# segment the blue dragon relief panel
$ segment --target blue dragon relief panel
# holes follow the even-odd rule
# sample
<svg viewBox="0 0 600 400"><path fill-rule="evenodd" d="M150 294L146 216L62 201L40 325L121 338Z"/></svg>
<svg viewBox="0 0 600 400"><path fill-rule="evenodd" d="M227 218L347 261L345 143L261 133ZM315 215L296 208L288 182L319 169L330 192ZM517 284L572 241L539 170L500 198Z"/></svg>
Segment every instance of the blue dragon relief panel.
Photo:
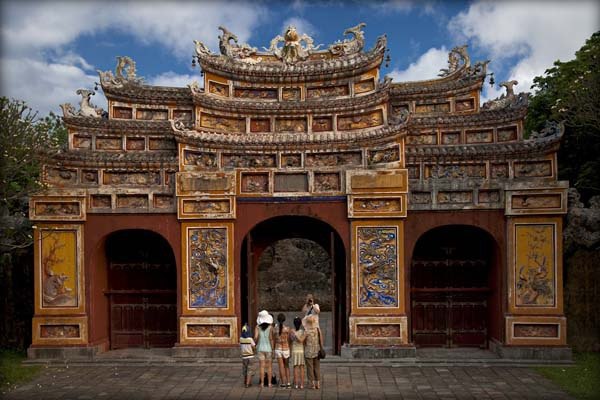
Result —
<svg viewBox="0 0 600 400"><path fill-rule="evenodd" d="M398 292L397 227L358 227L357 235L358 249L358 282L359 307L398 307Z"/></svg>
<svg viewBox="0 0 600 400"><path fill-rule="evenodd" d="M227 308L227 228L197 228L188 230L189 256L189 302L191 308Z"/></svg>

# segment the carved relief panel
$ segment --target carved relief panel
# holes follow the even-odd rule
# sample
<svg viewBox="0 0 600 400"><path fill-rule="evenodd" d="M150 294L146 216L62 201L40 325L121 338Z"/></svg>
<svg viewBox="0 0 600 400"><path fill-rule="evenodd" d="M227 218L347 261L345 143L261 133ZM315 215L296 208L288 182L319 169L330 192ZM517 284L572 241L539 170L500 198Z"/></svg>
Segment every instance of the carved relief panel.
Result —
<svg viewBox="0 0 600 400"><path fill-rule="evenodd" d="M353 251L352 258L352 314L363 314L392 312L397 313L402 311L404 307L401 291L403 284L404 274L401 262L403 255L402 247L403 243L403 222L388 223L384 221L377 223L364 221L352 222L352 247Z"/></svg>
<svg viewBox="0 0 600 400"><path fill-rule="evenodd" d="M33 318L32 344L37 345L79 345L88 343L87 321L88 317L55 317L37 316Z"/></svg>
<svg viewBox="0 0 600 400"><path fill-rule="evenodd" d="M202 314L223 315L232 315L234 311L233 238L233 223L182 223L183 254L184 278L182 282L182 315Z"/></svg>
<svg viewBox="0 0 600 400"><path fill-rule="evenodd" d="M318 193L329 192L338 192L342 190L341 178L340 173L336 172L314 172L313 179L313 191Z"/></svg>
<svg viewBox="0 0 600 400"><path fill-rule="evenodd" d="M531 214L566 214L567 210L567 198L566 189L556 188L557 189L509 191L506 192L506 215Z"/></svg>
<svg viewBox="0 0 600 400"><path fill-rule="evenodd" d="M353 195L349 196L348 205L348 218L379 218L402 217L406 217L407 213L406 206L406 197L405 193L400 195L380 195L358 196Z"/></svg>
<svg viewBox="0 0 600 400"><path fill-rule="evenodd" d="M400 161L400 150L399 146L388 147L390 148L380 149L373 149L367 151L367 161L369 165L396 162Z"/></svg>
<svg viewBox="0 0 600 400"><path fill-rule="evenodd" d="M382 110L375 110L367 113L351 115L341 116L338 117L338 130L347 130L362 129L379 126L383 125L383 114Z"/></svg>
<svg viewBox="0 0 600 400"><path fill-rule="evenodd" d="M303 133L307 131L307 123L306 118L277 118L275 121L275 128L276 132L290 132Z"/></svg>
<svg viewBox="0 0 600 400"><path fill-rule="evenodd" d="M74 198L72 197L31 197L29 204L29 218L33 220L76 221L82 221L86 219L85 197Z"/></svg>
<svg viewBox="0 0 600 400"><path fill-rule="evenodd" d="M324 117L320 117L314 116L312 122L312 131L314 132L318 132L331 131L333 128L332 122L332 118L328 116Z"/></svg>
<svg viewBox="0 0 600 400"><path fill-rule="evenodd" d="M306 96L307 100L321 99L326 98L342 96L349 96L349 86L347 85L328 86L316 87L308 87L307 89Z"/></svg>
<svg viewBox="0 0 600 400"><path fill-rule="evenodd" d="M361 152L333 152L329 153L307 153L305 163L307 167L325 167L361 165L362 163L362 156Z"/></svg>
<svg viewBox="0 0 600 400"><path fill-rule="evenodd" d="M229 96L229 85L227 84L217 82L208 80L209 86L209 93L220 96L227 97Z"/></svg>
<svg viewBox="0 0 600 400"><path fill-rule="evenodd" d="M300 101L301 99L301 88L297 87L295 88L282 88L282 100L285 101Z"/></svg>
<svg viewBox="0 0 600 400"><path fill-rule="evenodd" d="M408 325L407 317L383 317L379 316L375 317L369 317L351 316L349 321L350 341L351 345L369 345L390 346L408 344Z"/></svg>
<svg viewBox="0 0 600 400"><path fill-rule="evenodd" d="M235 218L235 202L233 197L225 197L205 196L192 198L180 197L179 199L178 212L178 219L228 219Z"/></svg>
<svg viewBox="0 0 600 400"><path fill-rule="evenodd" d="M563 346L567 344L566 331L566 317L540 316L510 316L506 318L506 325L505 329L506 335L506 343L509 345L539 345L554 346L559 345Z"/></svg>
<svg viewBox="0 0 600 400"><path fill-rule="evenodd" d="M369 92L375 90L375 82L373 78L368 79L360 81L361 82L356 82L354 85L354 93L356 94L360 94Z"/></svg>
<svg viewBox="0 0 600 400"><path fill-rule="evenodd" d="M275 88L234 88L234 97L241 98L249 99L272 100L277 100L278 96L278 90Z"/></svg>
<svg viewBox="0 0 600 400"><path fill-rule="evenodd" d="M84 281L82 268L83 258L82 225L41 225L34 232L36 268L35 273L35 315L52 314L73 314L85 312L84 303Z"/></svg>
<svg viewBox="0 0 600 400"><path fill-rule="evenodd" d="M183 345L228 345L237 344L239 340L237 317L181 317L179 322L180 330L180 343Z"/></svg>
<svg viewBox="0 0 600 400"><path fill-rule="evenodd" d="M509 283L512 288L509 292L509 307L512 313L517 314L551 314L562 313L562 260L556 255L562 252L561 239L562 235L560 218L550 218L546 220L539 218L529 219L511 219L509 227L509 242L510 264Z"/></svg>
<svg viewBox="0 0 600 400"><path fill-rule="evenodd" d="M200 126L204 128L213 129L227 132L228 133L246 133L246 123L245 119L241 118L228 117L224 116L210 115L212 114L201 113L200 120Z"/></svg>

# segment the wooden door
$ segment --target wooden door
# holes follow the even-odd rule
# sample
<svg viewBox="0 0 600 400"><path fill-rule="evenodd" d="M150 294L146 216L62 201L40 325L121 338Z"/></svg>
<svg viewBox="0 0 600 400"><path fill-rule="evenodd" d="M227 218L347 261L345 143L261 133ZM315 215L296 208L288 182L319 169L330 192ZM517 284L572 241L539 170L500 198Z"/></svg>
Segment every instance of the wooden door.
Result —
<svg viewBox="0 0 600 400"><path fill-rule="evenodd" d="M456 260L430 261L413 261L412 265L411 312L412 334L413 340L417 346L452 347L464 346L475 347L487 347L487 299L489 292L487 285L487 264L480 260Z"/></svg>

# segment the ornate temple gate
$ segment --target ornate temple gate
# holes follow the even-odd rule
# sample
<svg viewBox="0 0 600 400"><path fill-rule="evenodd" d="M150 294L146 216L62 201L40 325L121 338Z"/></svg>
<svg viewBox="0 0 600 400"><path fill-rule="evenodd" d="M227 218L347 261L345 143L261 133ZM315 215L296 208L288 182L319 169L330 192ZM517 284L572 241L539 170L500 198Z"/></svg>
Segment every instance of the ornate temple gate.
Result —
<svg viewBox="0 0 600 400"><path fill-rule="evenodd" d="M522 354L520 345L541 348L561 357L566 343L562 293L562 217L566 212L566 182L557 181L557 152L563 130L558 123L525 138L523 123L527 111L528 94L513 92L514 81L502 83L508 91L499 98L480 105L480 92L487 74L485 61L472 64L465 46L453 48L439 77L428 81L392 83L391 79L380 79L380 66L385 57L386 37L379 37L371 50L364 50L363 23L345 31L346 39L317 50L312 39L291 26L263 52L237 41L237 37L222 27L218 55L197 41L194 58L203 71L203 85L193 81L186 89L144 85L130 57L119 57L116 71L100 72L100 83L108 102L108 113L90 104L93 91L83 90L80 111L69 104L62 105L70 146L45 165L42 178L48 189L30 198L30 219L35 222L35 309L31 354L51 348L63 353L73 349L95 351L111 347L173 345L173 323L155 326L146 321L162 321L159 309L173 315L172 290L176 290L178 341L172 352L191 347L203 355L210 349L235 352L242 320L256 312L252 302L245 307L242 257L251 258L253 236L243 252L243 240L256 224L278 215L316 218L335 228L345 249L330 252L335 257L345 253L344 283L335 277L336 350L350 357L386 347L392 356L415 355L409 336L409 317L414 341L417 345L485 346L486 341L501 354ZM418 238L420 219L433 219L460 211L460 223L475 225L480 217L503 232L494 236L500 252L487 283L473 278L490 267L485 258L443 255L434 260L418 254L412 261L403 250ZM155 228L173 245L177 254L176 285L110 286L105 269L144 275L152 262L108 260L98 252L106 235L120 229ZM412 265L412 286L406 282L406 265ZM109 282L128 282L118 277Z"/></svg>

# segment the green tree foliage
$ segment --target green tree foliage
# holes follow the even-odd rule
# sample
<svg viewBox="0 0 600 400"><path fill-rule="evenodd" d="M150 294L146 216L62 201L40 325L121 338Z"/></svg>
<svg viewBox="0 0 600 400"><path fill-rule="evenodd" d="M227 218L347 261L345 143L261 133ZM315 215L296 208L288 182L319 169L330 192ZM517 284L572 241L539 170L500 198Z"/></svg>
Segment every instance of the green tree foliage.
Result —
<svg viewBox="0 0 600 400"><path fill-rule="evenodd" d="M600 194L600 32L596 32L576 54L575 59L567 62L556 61L553 67L545 71L545 75L535 78L533 88L539 89L531 99L525 126L528 132L541 130L546 121L565 121L565 135L559 153L559 178L570 180L570 185L577 188L582 196L582 200L586 201L592 196Z"/></svg>
<svg viewBox="0 0 600 400"><path fill-rule="evenodd" d="M44 160L66 143L67 131L60 117L53 114L41 119L24 102L0 97L0 312L3 316L0 323L0 347L25 348L30 342L30 323L32 314L33 272L32 230L28 215L28 198L31 193L43 188L40 170Z"/></svg>

